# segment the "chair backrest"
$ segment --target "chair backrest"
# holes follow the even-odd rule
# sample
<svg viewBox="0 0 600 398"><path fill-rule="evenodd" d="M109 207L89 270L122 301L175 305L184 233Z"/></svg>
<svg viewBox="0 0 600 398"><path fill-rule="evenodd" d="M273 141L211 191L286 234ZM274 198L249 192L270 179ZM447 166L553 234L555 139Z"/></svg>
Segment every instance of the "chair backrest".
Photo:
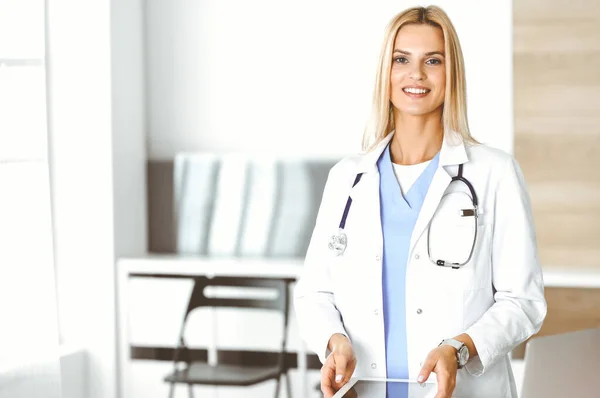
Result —
<svg viewBox="0 0 600 398"><path fill-rule="evenodd" d="M184 338L185 328L189 315L196 309L201 307L212 308L254 308L281 312L283 317L281 344L277 362L280 372L285 369L285 350L287 342L287 329L289 317L289 286L293 279L287 278L231 277L217 277L213 278L203 277L195 277L194 285L181 328L178 347L175 351L174 358L175 363L179 360L181 350L188 349ZM227 297L218 296L214 298L207 294L207 287L226 287L270 289L277 293L274 298L266 297L254 298ZM246 362L243 358L237 358L238 362Z"/></svg>
<svg viewBox="0 0 600 398"><path fill-rule="evenodd" d="M560 397L574 397L583 398L600 396L597 381L600 374L600 328L596 328L562 334L532 338L527 344L525 353L523 383L520 395L524 398L532 398L543 397L547 398Z"/></svg>
<svg viewBox="0 0 600 398"><path fill-rule="evenodd" d="M252 308L274 310L287 314L289 302L289 296L288 285L293 281L289 279L260 278L256 277L217 277L213 278L203 277L196 277L186 313L186 317L195 309L201 307L219 307L242 308ZM229 297L212 297L207 294L207 287L230 287L270 289L277 293L276 297L272 299L268 297L251 298Z"/></svg>

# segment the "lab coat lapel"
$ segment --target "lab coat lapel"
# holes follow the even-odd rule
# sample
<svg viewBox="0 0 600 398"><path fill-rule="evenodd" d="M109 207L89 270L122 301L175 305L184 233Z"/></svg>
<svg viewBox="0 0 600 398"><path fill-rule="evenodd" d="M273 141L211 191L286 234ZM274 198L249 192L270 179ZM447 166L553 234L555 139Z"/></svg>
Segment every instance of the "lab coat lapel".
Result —
<svg viewBox="0 0 600 398"><path fill-rule="evenodd" d="M363 155L361 162L357 165L355 172L364 174L360 181L351 191L352 204L354 213L360 217L355 224L361 228L364 239L370 241L362 245L366 251L372 250L376 253L381 253L383 245L383 235L381 226L379 185L380 183L380 174L377 165L377 161L393 137L393 132L387 135L373 150Z"/></svg>
<svg viewBox="0 0 600 398"><path fill-rule="evenodd" d="M360 234L363 240L361 245L367 252L371 251L375 253L383 246L383 239L380 215L380 198L379 193L380 175L376 167L370 172L364 173L359 183L353 188L351 192L353 211L356 218L353 221L353 226L361 231Z"/></svg>
<svg viewBox="0 0 600 398"><path fill-rule="evenodd" d="M416 243L428 226L446 190L452 179L452 177L445 167L461 164L468 161L466 150L463 142L456 133L450 132L446 132L441 147L438 167L434 175L426 195L415 225L411 238L409 257L412 256Z"/></svg>
<svg viewBox="0 0 600 398"><path fill-rule="evenodd" d="M442 197L448 186L451 181L451 177L444 168L445 167L438 166L430 185L426 195L415 225L411 238L409 257L412 255L412 252L417 241L426 228L435 212Z"/></svg>

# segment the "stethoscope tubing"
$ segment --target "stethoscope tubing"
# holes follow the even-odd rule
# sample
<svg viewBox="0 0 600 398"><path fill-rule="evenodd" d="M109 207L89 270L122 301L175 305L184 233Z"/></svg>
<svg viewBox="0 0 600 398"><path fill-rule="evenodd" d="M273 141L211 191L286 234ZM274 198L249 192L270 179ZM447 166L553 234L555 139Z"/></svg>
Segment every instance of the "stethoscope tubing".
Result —
<svg viewBox="0 0 600 398"><path fill-rule="evenodd" d="M427 251L430 261L434 264L440 266L451 267L457 269L465 265L471 260L477 239L478 231L478 198L472 185L467 179L463 177L463 164L460 163L457 176L453 177L450 183L460 181L466 185L471 195L470 198L472 202L473 206L475 229L473 241L469 255L466 261L462 263L454 263L439 259L434 261L431 257L429 239L430 241L430 229L428 226L427 239ZM339 225L338 233L332 236L329 243L329 248L335 251L337 255L342 255L347 244L347 237L344 231L347 219L352 203L352 198L349 194ZM353 183L352 188L356 186L361 179L363 173L357 174Z"/></svg>

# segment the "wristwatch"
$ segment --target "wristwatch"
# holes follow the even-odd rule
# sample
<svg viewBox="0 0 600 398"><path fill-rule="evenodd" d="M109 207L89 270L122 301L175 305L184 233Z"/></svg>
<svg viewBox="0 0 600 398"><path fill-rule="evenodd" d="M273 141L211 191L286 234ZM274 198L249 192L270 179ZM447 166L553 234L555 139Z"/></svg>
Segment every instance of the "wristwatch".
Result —
<svg viewBox="0 0 600 398"><path fill-rule="evenodd" d="M458 369L464 368L469 359L469 352L468 348L464 343L454 339L444 339L438 346L445 345L449 345L453 347L457 350L457 359Z"/></svg>

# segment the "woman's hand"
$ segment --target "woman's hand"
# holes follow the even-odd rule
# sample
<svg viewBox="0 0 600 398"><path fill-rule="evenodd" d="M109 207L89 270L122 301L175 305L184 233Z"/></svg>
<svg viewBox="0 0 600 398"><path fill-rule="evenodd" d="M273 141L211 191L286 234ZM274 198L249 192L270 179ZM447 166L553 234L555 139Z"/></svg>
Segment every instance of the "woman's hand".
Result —
<svg viewBox="0 0 600 398"><path fill-rule="evenodd" d="M457 352L454 347L447 345L441 345L430 352L427 357L423 365L417 380L421 383L425 382L429 378L431 371L435 372L438 384L438 391L435 398L451 398L456 384L457 366Z"/></svg>
<svg viewBox="0 0 600 398"><path fill-rule="evenodd" d="M328 346L331 352L321 369L321 389L325 398L331 398L344 384L348 382L355 369L357 361L353 348L349 340L343 334L335 334L330 339Z"/></svg>

